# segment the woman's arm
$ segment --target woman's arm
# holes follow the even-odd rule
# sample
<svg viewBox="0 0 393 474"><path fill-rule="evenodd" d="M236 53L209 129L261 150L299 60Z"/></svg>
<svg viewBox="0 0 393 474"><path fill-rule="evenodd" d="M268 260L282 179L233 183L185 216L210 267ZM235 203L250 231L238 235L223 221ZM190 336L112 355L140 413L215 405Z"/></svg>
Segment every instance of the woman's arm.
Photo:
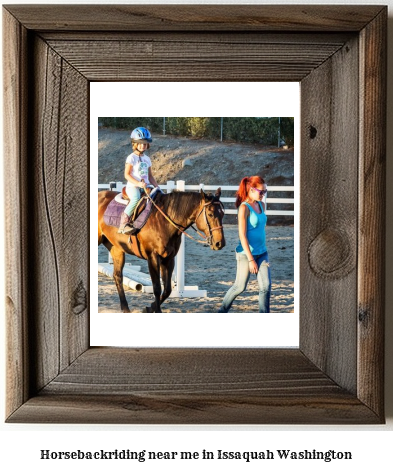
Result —
<svg viewBox="0 0 393 474"><path fill-rule="evenodd" d="M238 215L238 221L239 235L240 241L247 257L249 262L249 269L250 273L258 273L258 267L250 250L249 243L247 237L247 218L249 214L249 208L245 205L240 205Z"/></svg>

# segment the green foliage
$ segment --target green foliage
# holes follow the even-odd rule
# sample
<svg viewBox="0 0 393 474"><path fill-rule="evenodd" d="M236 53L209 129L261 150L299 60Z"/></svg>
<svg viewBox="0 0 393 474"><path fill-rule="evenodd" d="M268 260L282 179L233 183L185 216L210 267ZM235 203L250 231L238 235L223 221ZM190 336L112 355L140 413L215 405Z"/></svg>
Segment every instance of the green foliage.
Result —
<svg viewBox="0 0 393 474"><path fill-rule="evenodd" d="M287 145L293 146L294 142L294 117L272 117L225 117L222 122L223 126L222 133L224 140L228 140L247 143L257 143L268 146L269 145L277 146L279 136L284 140ZM167 117L165 120L165 133L171 135L220 140L221 136L221 117ZM147 128L152 132L163 134L164 121L164 117L155 117L151 118L141 117L102 117L98 120L103 126L119 129L126 129L131 130L142 125Z"/></svg>
<svg viewBox="0 0 393 474"><path fill-rule="evenodd" d="M243 117L241 118L229 118L224 120L224 134L227 139L231 139L237 141L244 142L261 143L265 145L273 145L277 144L278 134L278 118L259 118Z"/></svg>
<svg viewBox="0 0 393 474"><path fill-rule="evenodd" d="M185 117L168 117L166 120L166 133L174 135L185 136L189 136L190 134L190 127L189 120ZM162 132L162 127L161 130Z"/></svg>
<svg viewBox="0 0 393 474"><path fill-rule="evenodd" d="M97 120L105 127L108 127L118 129L129 129L130 131L138 127L143 126L147 128L152 131L162 131L162 127L163 119L161 118L131 117L101 117Z"/></svg>
<svg viewBox="0 0 393 474"><path fill-rule="evenodd" d="M292 117L285 117L281 118L281 135L284 139L287 145L289 146L293 146L294 144L294 118Z"/></svg>

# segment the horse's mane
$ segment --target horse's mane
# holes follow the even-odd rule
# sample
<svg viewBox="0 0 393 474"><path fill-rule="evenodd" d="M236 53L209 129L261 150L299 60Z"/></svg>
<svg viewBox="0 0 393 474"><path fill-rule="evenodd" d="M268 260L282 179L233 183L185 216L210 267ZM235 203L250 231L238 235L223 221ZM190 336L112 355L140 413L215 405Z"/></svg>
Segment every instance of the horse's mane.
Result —
<svg viewBox="0 0 393 474"><path fill-rule="evenodd" d="M200 203L201 199L201 194L198 192L185 191L187 192L179 191L174 191L167 194L162 194L157 198L157 203L162 209L168 215L175 221L189 215L196 206Z"/></svg>

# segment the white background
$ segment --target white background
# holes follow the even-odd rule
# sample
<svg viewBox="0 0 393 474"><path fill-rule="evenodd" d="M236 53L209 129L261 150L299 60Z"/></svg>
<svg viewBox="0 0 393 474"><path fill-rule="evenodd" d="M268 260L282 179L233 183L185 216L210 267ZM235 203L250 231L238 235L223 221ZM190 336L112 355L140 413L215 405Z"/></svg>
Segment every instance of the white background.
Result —
<svg viewBox="0 0 393 474"><path fill-rule="evenodd" d="M118 473L143 472L184 472L185 468L190 472L219 472L224 469L228 472L279 473L289 470L294 473L333 472L337 473L358 472L392 472L391 447L393 443L393 328L392 319L393 293L390 289L393 282L393 269L387 265L386 318L386 400L387 425L383 426L186 426L114 426L14 425L2 424L0 434L0 468L21 472L25 471L45 473L81 473L93 469L96 474L110 471ZM277 461L257 461L247 464L242 461L187 461L168 461L139 463L122 461L89 461L39 461L39 449L70 450L79 448L86 450L109 449L123 449L159 451L199 451L203 449L213 451L217 449L258 451L269 449L311 449L352 451L354 457L353 461L330 462L314 461L281 462ZM392 102L392 62L393 49L392 16L393 0L377 1L356 1L341 2L347 4L389 4L389 24L388 131L393 129ZM387 186L387 262L393 262L393 186ZM388 132L387 143L387 183L393 183L393 136ZM311 4L315 3L305 0L298 2L284 2L269 0L270 4L296 3ZM4 406L4 389L0 386L1 406ZM317 3L326 4L335 4L340 2L326 0ZM3 349L0 366L3 370L5 354ZM81 3L112 3L82 1ZM4 293L1 285L3 305L4 309ZM246 1L247 5L261 2ZM243 3L239 2L216 2L212 3ZM118 0L114 3L131 3ZM11 0L7 3L21 3ZM176 3L166 0L162 3ZM67 1L58 3L79 3ZM199 1L190 3L209 3ZM4 322L0 327L3 332Z"/></svg>
<svg viewBox="0 0 393 474"><path fill-rule="evenodd" d="M98 249L96 241L97 220L96 203L98 161L98 117L129 117L133 110L138 110L138 116L169 117L197 116L218 117L242 116L247 117L295 117L295 169L295 278L294 287L298 292L298 250L299 154L299 140L300 96L299 83L138 83L138 94L134 94L135 86L131 83L108 83L96 82L90 84L90 167L91 197L90 204L91 254L90 258L92 275L97 275ZM156 315L144 314L140 316L118 313L98 313L98 278L91 278L91 295L90 342L92 346L171 347L298 347L298 299L295 293L295 312L290 314L245 314L237 315L232 312L228 314L174 314ZM149 154L154 164L154 141ZM227 246L235 247L238 242L227 242ZM185 264L187 265L187 246L186 242ZM220 182L222 186L228 183Z"/></svg>

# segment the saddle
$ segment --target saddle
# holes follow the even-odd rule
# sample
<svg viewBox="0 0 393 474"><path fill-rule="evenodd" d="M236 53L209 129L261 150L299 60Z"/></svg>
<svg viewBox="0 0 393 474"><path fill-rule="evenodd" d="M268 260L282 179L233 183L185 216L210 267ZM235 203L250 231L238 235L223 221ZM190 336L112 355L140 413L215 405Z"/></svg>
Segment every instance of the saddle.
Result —
<svg viewBox="0 0 393 474"><path fill-rule="evenodd" d="M118 194L109 204L104 214L104 221L106 225L112 226L118 228L120 225L120 221L121 215L129 201L127 194L126 196L125 188L123 188L121 193ZM140 231L146 223L151 213L153 206L151 200L147 198L147 197L144 191L135 208L133 216L133 227L135 230L134 234ZM158 197L159 193L163 192L159 189L154 189L149 193L153 201Z"/></svg>
<svg viewBox="0 0 393 474"><path fill-rule="evenodd" d="M121 204L127 205L129 201L129 198L126 192L126 186L124 186L121 191L120 193L115 196L116 201ZM138 206L145 194L145 190L144 189L140 189L141 199L138 203L137 206ZM152 190L151 188L147 188L149 194L150 194Z"/></svg>

